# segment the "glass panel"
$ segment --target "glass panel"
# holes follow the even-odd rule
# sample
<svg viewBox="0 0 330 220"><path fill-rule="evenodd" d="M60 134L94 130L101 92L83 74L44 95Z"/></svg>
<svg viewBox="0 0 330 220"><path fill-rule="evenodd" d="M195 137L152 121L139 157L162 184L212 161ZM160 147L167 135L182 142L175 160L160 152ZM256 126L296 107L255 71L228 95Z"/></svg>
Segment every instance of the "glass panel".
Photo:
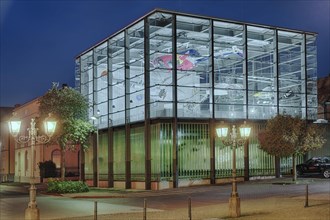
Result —
<svg viewBox="0 0 330 220"><path fill-rule="evenodd" d="M276 68L276 40L275 31L271 29L249 26L247 27L248 63L248 90L249 118L258 119L268 119L276 115L277 111L276 104L277 106L277 80L275 68Z"/></svg>
<svg viewBox="0 0 330 220"><path fill-rule="evenodd" d="M85 176L86 180L92 180L93 178L93 146L91 142L89 146L89 148L84 152L85 156Z"/></svg>
<svg viewBox="0 0 330 220"><path fill-rule="evenodd" d="M172 20L172 15L167 14L163 13L156 13L148 18L149 30L149 40L150 68L150 84L148 89L150 89L150 101L149 105L150 115L151 118L160 117L173 117L173 85L172 62L172 55L173 47Z"/></svg>
<svg viewBox="0 0 330 220"><path fill-rule="evenodd" d="M280 113L285 114L296 116L303 118L307 117L306 116L306 109L305 74L304 39L302 34L295 33L283 31L278 31L278 50L279 70L278 68L279 76L279 103Z"/></svg>
<svg viewBox="0 0 330 220"><path fill-rule="evenodd" d="M312 120L316 120L317 118L317 107L318 103L317 98L317 53L316 40L316 36L310 35L306 35L306 57L307 79L307 105L308 111L307 118Z"/></svg>
<svg viewBox="0 0 330 220"><path fill-rule="evenodd" d="M124 33L122 32L109 40L109 77L109 115L112 125L117 125L125 123L125 42Z"/></svg>
<svg viewBox="0 0 330 220"><path fill-rule="evenodd" d="M200 117L210 118L212 115L212 102L211 97L212 77L211 48L210 35L211 31L210 20L200 19L182 16L177 16L177 58L176 56L177 64L177 83L178 117Z"/></svg>
<svg viewBox="0 0 330 220"><path fill-rule="evenodd" d="M94 49L94 103L93 101L94 110L93 114L99 116L97 117L102 117L107 116L108 112L108 102L107 104L108 98L108 84L107 80L108 76L107 53L107 42L106 42ZM98 123L98 128L104 128L108 127L108 121L106 120L99 120Z"/></svg>
<svg viewBox="0 0 330 220"><path fill-rule="evenodd" d="M81 93L88 101L88 103L92 104L93 102L93 51L90 51L85 54L81 56L80 60L81 64ZM89 118L94 114L93 109L90 109L88 117Z"/></svg>
<svg viewBox="0 0 330 220"><path fill-rule="evenodd" d="M245 61L244 52L245 48L244 41L244 26L225 22L216 22L215 20L214 25L214 93L215 101L214 99L215 117L218 118L246 118L246 85L244 71L244 65Z"/></svg>
<svg viewBox="0 0 330 220"><path fill-rule="evenodd" d="M75 61L75 89L80 92L81 88L81 67L80 58L77 58Z"/></svg>
<svg viewBox="0 0 330 220"><path fill-rule="evenodd" d="M150 134L151 140L151 175L152 181L160 181L161 175L161 165L162 167L161 160L161 156L160 137L160 124L151 125L150 129L151 135Z"/></svg>
<svg viewBox="0 0 330 220"><path fill-rule="evenodd" d="M152 159L151 162L151 166L152 180L155 181L170 180L172 177L173 148L172 133L172 125L168 123L166 124L161 124L151 125L151 155Z"/></svg>
<svg viewBox="0 0 330 220"><path fill-rule="evenodd" d="M275 173L275 165L274 167L275 161L275 157L268 154L264 151L259 148L258 144L254 143L250 143L249 148L249 154L250 160L249 164L250 172L250 176L261 176L274 175Z"/></svg>
<svg viewBox="0 0 330 220"><path fill-rule="evenodd" d="M145 179L145 154L144 133L144 129L143 127L141 128L132 128L131 131L131 135L130 139L131 145L131 179L137 181L144 181Z"/></svg>
<svg viewBox="0 0 330 220"><path fill-rule="evenodd" d="M183 179L188 178L192 179L195 178L209 178L210 168L210 149L209 132L209 128L208 124L178 124L178 166L179 178Z"/></svg>
<svg viewBox="0 0 330 220"><path fill-rule="evenodd" d="M125 130L119 130L113 132L113 164L114 180L125 180Z"/></svg>
<svg viewBox="0 0 330 220"><path fill-rule="evenodd" d="M107 180L108 178L108 135L107 133L103 133L99 135L99 147L98 151L99 155L99 176L100 180Z"/></svg>
<svg viewBox="0 0 330 220"><path fill-rule="evenodd" d="M265 129L265 124L251 124L252 127L250 136L249 141L249 170L250 176L264 176L275 175L275 157L268 154L264 151L260 149L258 139L258 133L263 130Z"/></svg>
<svg viewBox="0 0 330 220"><path fill-rule="evenodd" d="M128 45L127 49L128 57L127 63L129 67L127 71L128 73L127 79L128 81L126 91L129 101L127 106L129 111L130 121L131 122L144 120L144 84L145 86L144 79L144 25L143 21L128 29Z"/></svg>

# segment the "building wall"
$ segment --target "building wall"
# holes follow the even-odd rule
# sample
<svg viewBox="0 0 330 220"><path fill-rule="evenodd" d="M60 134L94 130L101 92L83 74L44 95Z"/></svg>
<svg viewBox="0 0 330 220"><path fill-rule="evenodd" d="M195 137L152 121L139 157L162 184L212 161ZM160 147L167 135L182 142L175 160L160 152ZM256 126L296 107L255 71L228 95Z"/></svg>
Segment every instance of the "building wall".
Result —
<svg viewBox="0 0 330 220"><path fill-rule="evenodd" d="M20 144L15 141L15 181L20 182L29 182L32 174L31 166L32 154L30 146L30 142L26 144ZM31 127L30 124L32 118L38 117L38 103L37 99L27 103L14 109L16 116L22 121L20 131L20 136L28 136L27 128ZM33 153L35 160L34 164L32 165L32 169L34 169L35 177L39 176L37 172L38 172L38 168L37 163L39 162L40 154L40 147L38 144L35 149ZM35 126L38 127L38 125Z"/></svg>
<svg viewBox="0 0 330 220"><path fill-rule="evenodd" d="M318 118L321 119L330 120L330 76L326 76L328 77L325 77L318 79L318 100L319 104L318 113Z"/></svg>
<svg viewBox="0 0 330 220"><path fill-rule="evenodd" d="M19 144L13 140L15 148L15 161L12 161L11 166L15 168L15 173L14 180L17 182L30 182L31 172L31 161L32 157L31 146L30 141L25 144ZM12 110L16 113L16 116L22 120L20 134L20 136L28 136L27 128L31 127L30 123L32 118L36 118L36 128L41 130L38 131L38 135L43 135L42 128L43 128L42 121L38 119L39 115L39 107L38 98L18 107ZM59 158L56 160L53 155L54 151L59 152L60 148L57 144L40 144L36 143L34 155L34 164L32 165L34 170L34 175L37 182L40 181L40 174L39 170L38 163L43 161L52 160L58 165ZM69 151L65 153L66 169L66 173L71 172L77 175L79 174L79 160L78 162L79 149L75 152L71 152Z"/></svg>
<svg viewBox="0 0 330 220"><path fill-rule="evenodd" d="M12 115L12 107L1 107L0 110L0 131L1 129L0 136L0 182L11 181L13 180L14 172L14 162L15 158L14 153L14 141L12 137L10 135L8 131L8 126L7 122Z"/></svg>
<svg viewBox="0 0 330 220"><path fill-rule="evenodd" d="M315 156L330 156L330 74L329 76L318 79L318 100L319 104L318 111L318 119L324 119L328 121L325 123L319 124L319 126L323 127L325 131L325 136L327 141L324 146L323 148L308 153L307 157L309 158ZM320 121L325 122L327 121L322 120Z"/></svg>
<svg viewBox="0 0 330 220"><path fill-rule="evenodd" d="M187 185L191 183L214 183L231 175L232 150L221 146L221 142L214 136L215 128L222 120L229 124L240 124L247 119L253 125L254 135L242 151L237 151L237 166L239 175L246 178L253 176L274 176L274 159L258 148L257 134L264 125L264 121L278 114L287 114L310 120L317 119L317 96L316 75L317 71L316 48L316 34L307 32L219 19L160 10L155 10L81 54L76 58L76 87L93 105L90 116L100 113L98 128L105 132L100 137L108 141L100 142L98 146L105 150L108 143L108 178L104 184L110 186L156 188ZM95 150L90 150L85 155L86 178L90 180L100 176L99 163L101 155ZM283 158L283 173L288 171L289 158Z"/></svg>
<svg viewBox="0 0 330 220"><path fill-rule="evenodd" d="M173 187L173 181L174 175L177 175L178 186L184 186L211 183L211 179L214 178L216 182L229 181L232 175L232 170L233 166L232 161L233 148L225 146L217 136L210 137L210 123L204 122L179 122L178 129L177 148L173 146L173 123L156 123L151 125L151 164L150 169L151 181L155 189ZM146 156L144 134L144 127L135 127L130 132L131 145L128 156L127 146L125 143L125 128L114 129L113 136L109 137L113 142L108 143L108 132L103 132L100 136L101 140L97 148L103 152L99 154L99 170L98 174L102 187L108 187L108 180L112 174L115 187L125 188L125 183L128 177L131 183L131 187L140 187L144 189L146 180ZM264 127L266 123L249 123L252 128L252 133L249 139L249 143L240 145L236 151L236 160L237 176L241 178L254 179L258 178L275 177L275 157L268 154L259 148L257 135ZM88 183L92 184L94 168L93 158L94 159L92 147L85 154L85 177ZM281 174L284 175L290 174L292 166L291 156L287 158L281 158ZM109 172L108 165L109 145L113 147L113 173ZM301 155L298 159L298 164L304 160ZM177 158L177 165L174 169L174 158ZM227 123L228 126L239 125L235 123ZM131 163L127 166L128 159ZM211 145L213 139L215 145ZM214 126L220 125L220 122Z"/></svg>

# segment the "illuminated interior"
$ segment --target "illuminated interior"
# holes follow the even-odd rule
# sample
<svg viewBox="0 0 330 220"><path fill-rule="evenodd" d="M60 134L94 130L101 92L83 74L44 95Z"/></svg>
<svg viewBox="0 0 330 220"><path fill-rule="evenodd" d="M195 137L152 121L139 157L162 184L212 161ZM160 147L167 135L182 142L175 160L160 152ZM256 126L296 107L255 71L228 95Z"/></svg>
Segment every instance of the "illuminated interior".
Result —
<svg viewBox="0 0 330 220"><path fill-rule="evenodd" d="M106 181L108 173L108 145L113 146L113 177L115 181L124 181L128 174L132 181L144 181L146 172L145 151L147 144L151 149L151 176L154 181L173 180L173 153L178 157L177 171L178 178L210 178L211 161L214 165L216 179L231 176L231 159L232 149L223 147L220 141L216 137L215 144L211 141L211 123L204 122L213 118L216 124L221 120L247 120L260 123L278 114L287 114L314 121L317 116L317 86L316 34L312 33L273 27L156 10L76 57L76 87L90 102L90 117L99 114L98 128L104 131L100 136L100 176ZM273 175L275 159L258 148L257 136L262 126L254 124L251 133L253 133L249 143L250 175ZM238 149L237 156L238 175L244 175L244 152ZM92 177L92 154L86 153L86 177ZM115 129L108 139L107 129ZM130 164L130 174L125 173L127 164ZM151 126L149 131L145 126L145 120ZM173 118L186 121L182 122L172 122ZM145 131L149 132L150 141L146 139ZM214 160L209 159L214 148ZM125 150L129 149L129 157Z"/></svg>
<svg viewBox="0 0 330 220"><path fill-rule="evenodd" d="M249 119L268 119L279 113L292 115L315 120L317 107L316 80L316 39L315 35L279 30L274 28L227 22L201 18L177 15L174 22L174 15L160 12L151 15L147 18L129 27L78 57L76 72L79 88L93 106L90 116L99 110L101 114L101 127L108 127L109 120L113 126L130 122L143 121L145 117L145 110L149 111L150 118L175 117L174 108L176 108L176 118L226 118ZM172 65L176 59L176 66Z"/></svg>

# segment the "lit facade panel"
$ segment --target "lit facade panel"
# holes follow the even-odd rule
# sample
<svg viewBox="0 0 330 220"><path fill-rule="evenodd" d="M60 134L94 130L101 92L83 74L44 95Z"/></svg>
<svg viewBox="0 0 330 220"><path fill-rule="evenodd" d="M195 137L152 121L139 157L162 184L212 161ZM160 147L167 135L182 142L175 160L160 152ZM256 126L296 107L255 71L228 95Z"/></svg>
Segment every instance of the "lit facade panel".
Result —
<svg viewBox="0 0 330 220"><path fill-rule="evenodd" d="M125 98L126 93L125 59L125 35L123 31L121 33L108 40L108 44L109 50L108 54L109 72L108 76L109 80L109 84L108 88L109 92L109 118L111 121L113 126L121 124L125 124L125 110L126 102L125 104L126 96Z"/></svg>
<svg viewBox="0 0 330 220"><path fill-rule="evenodd" d="M93 95L94 93L93 100L93 115L97 115L99 118L98 125L100 128L107 127L108 125L108 82L107 53L107 43L103 43L94 49L93 58L93 67L94 65L93 74L93 82L94 80L93 89Z"/></svg>
<svg viewBox="0 0 330 220"><path fill-rule="evenodd" d="M109 168L108 163L108 138L107 133L101 133L99 137L99 177L101 181L104 181L108 179Z"/></svg>
<svg viewBox="0 0 330 220"><path fill-rule="evenodd" d="M125 180L125 131L123 130L118 130L120 131L115 131L113 134L113 179L116 181L121 181ZM91 164L90 162L89 165Z"/></svg>
<svg viewBox="0 0 330 220"><path fill-rule="evenodd" d="M305 43L304 34L285 31L278 31L278 50L279 70L278 68L279 76L279 114L287 114L300 117L302 118L306 118L306 84L305 49Z"/></svg>
<svg viewBox="0 0 330 220"><path fill-rule="evenodd" d="M239 123L247 119L253 127L249 145L236 151L238 176L250 177L275 174L275 158L259 149L258 134L265 126L265 121L279 114L287 114L315 121L317 114L317 101L316 78L317 69L316 50L316 34L273 27L184 14L161 10L155 10L144 17L78 56L76 60L76 87L88 100L91 106L89 116L99 115L98 129L102 131L99 150L103 153L98 165L92 162L93 151L86 152L85 177L90 180L98 171L100 180L108 181L108 187L121 186L127 188L140 186L131 183L143 183L146 188L164 188L181 186L190 181L200 183L214 183L231 175L232 165L231 161L232 149L224 147L215 134L215 129L222 120L230 124L235 120ZM286 166L283 172L291 170Z"/></svg>
<svg viewBox="0 0 330 220"><path fill-rule="evenodd" d="M317 112L318 99L317 98L317 53L316 40L316 36L306 34L305 37L306 46L305 48L306 54L305 52L306 60L306 74L307 78L306 81L307 85L306 87L307 103L307 119L311 119L312 120L316 118Z"/></svg>
<svg viewBox="0 0 330 220"><path fill-rule="evenodd" d="M252 119L269 119L277 114L277 100L276 93L277 95L276 72L276 37L274 29L251 26L247 26L247 54L248 86L248 117Z"/></svg>
<svg viewBox="0 0 330 220"><path fill-rule="evenodd" d="M176 16L176 43L177 61L176 65L177 71L176 70L177 86L177 105L178 117L187 118L196 117L201 118L205 117L208 118L212 117L212 109L210 106L212 100L210 100L212 84L210 83L212 78L211 54L210 50L211 46L211 29L210 20L206 19L193 18L186 16Z"/></svg>
<svg viewBox="0 0 330 220"><path fill-rule="evenodd" d="M215 118L246 118L247 105L246 92L245 62L246 58L245 53L246 49L244 35L245 35L244 26L236 24L225 22L213 21L213 59L214 77L209 78L214 80L214 104Z"/></svg>
<svg viewBox="0 0 330 220"><path fill-rule="evenodd" d="M175 62L173 54L174 39L173 34L173 17L171 14L161 13L156 13L148 17L148 21L149 27L148 26L149 33L147 33L149 44L148 52L149 60L149 76L147 76L149 82L146 88L149 90L149 96L147 108L149 110L151 118L166 117L173 117L174 102L174 98L173 94L174 90L173 83L174 85L173 75L173 62Z"/></svg>
<svg viewBox="0 0 330 220"><path fill-rule="evenodd" d="M312 120L316 118L316 36L305 33L247 24L240 24L201 18L156 12L119 33L81 56L76 63L82 67L76 72L81 81L77 86L93 105L93 110L91 114L95 114L96 109L100 111L103 127L107 127L108 119L114 125L122 125L128 122L144 121L146 112L150 118L166 118L170 117L187 118L211 118L268 119L277 114L289 114L295 116Z"/></svg>

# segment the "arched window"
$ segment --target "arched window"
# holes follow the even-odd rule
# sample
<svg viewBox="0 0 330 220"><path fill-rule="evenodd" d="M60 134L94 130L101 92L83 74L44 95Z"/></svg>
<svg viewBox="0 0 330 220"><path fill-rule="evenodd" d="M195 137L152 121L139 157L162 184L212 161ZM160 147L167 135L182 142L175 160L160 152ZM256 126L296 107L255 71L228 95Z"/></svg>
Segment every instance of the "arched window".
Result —
<svg viewBox="0 0 330 220"><path fill-rule="evenodd" d="M21 165L21 154L22 153L18 152L18 162L17 160L18 164L18 170L19 176L21 176L21 172L20 174L22 168Z"/></svg>
<svg viewBox="0 0 330 220"><path fill-rule="evenodd" d="M53 162L55 163L56 167L56 168L60 168L61 160L61 154L60 150L56 149L57 150L52 151L51 157Z"/></svg>
<svg viewBox="0 0 330 220"><path fill-rule="evenodd" d="M29 165L28 156L28 151L25 151L24 165L25 167L25 176L28 176L28 166L29 168L28 163Z"/></svg>

